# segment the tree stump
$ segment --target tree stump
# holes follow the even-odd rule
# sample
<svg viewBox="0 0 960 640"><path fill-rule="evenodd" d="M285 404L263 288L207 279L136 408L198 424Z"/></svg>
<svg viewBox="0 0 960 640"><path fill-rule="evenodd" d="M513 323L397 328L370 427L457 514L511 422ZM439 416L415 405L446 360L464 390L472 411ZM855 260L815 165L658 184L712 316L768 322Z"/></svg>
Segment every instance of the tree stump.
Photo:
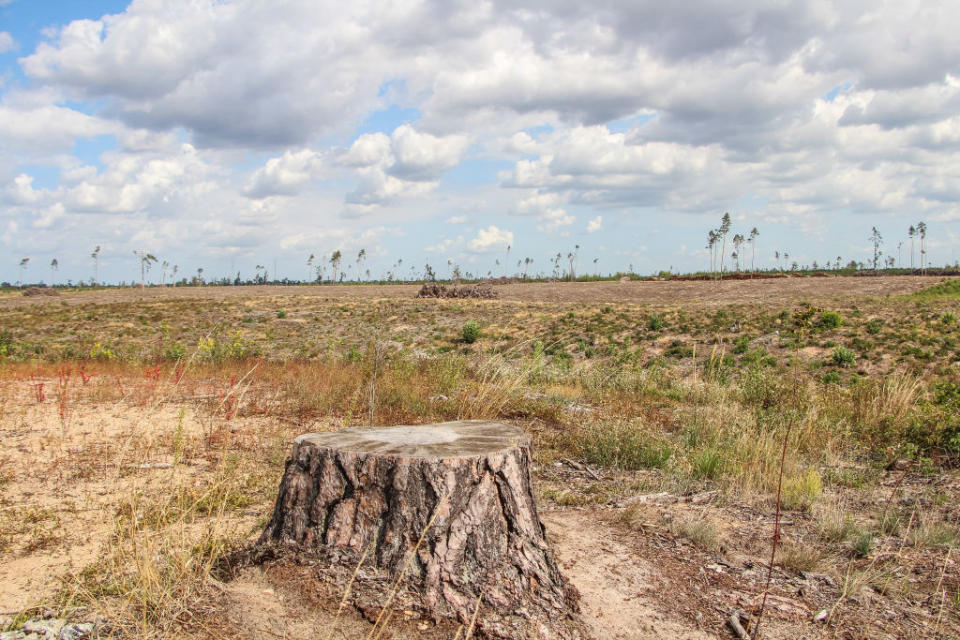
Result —
<svg viewBox="0 0 960 640"><path fill-rule="evenodd" d="M406 592L415 594L419 609L434 619L454 619L467 624L479 605L478 631L491 638L582 638L577 591L562 576L545 539L545 530L537 514L530 470L531 444L529 436L513 426L485 421L460 421L432 425L383 428L351 428L336 432L298 436L286 464L273 515L259 540L322 556L340 567L368 566L383 584L400 576ZM360 590L376 580L365 574L355 587Z"/></svg>

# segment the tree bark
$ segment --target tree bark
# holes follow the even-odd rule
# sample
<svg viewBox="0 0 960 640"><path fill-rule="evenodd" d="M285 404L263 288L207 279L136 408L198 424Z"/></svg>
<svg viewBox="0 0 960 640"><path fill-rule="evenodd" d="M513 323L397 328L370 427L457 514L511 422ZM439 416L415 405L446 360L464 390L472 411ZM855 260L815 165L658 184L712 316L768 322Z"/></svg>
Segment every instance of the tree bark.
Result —
<svg viewBox="0 0 960 640"><path fill-rule="evenodd" d="M293 444L272 516L260 541L318 555L341 567L354 567L362 560L384 582L400 578L405 588L416 593L419 608L435 619L454 619L466 624L479 605L478 630L489 638L581 638L584 634L577 614L579 595L560 573L545 537L545 530L537 514L530 471L531 445L529 436L513 426L481 421L462 421L434 425L377 429L353 428L334 433L301 435Z"/></svg>

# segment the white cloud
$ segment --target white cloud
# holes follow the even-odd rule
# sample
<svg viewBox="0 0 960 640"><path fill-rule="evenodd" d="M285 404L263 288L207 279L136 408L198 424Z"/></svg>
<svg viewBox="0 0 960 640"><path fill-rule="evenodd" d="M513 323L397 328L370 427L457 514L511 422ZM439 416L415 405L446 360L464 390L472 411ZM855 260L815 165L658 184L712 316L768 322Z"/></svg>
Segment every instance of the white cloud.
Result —
<svg viewBox="0 0 960 640"><path fill-rule="evenodd" d="M25 205L34 204L40 201L44 196L43 190L37 190L33 189L32 185L34 178L27 174L20 174L14 178L12 183L6 186L3 190L3 197L5 201L13 205Z"/></svg>
<svg viewBox="0 0 960 640"><path fill-rule="evenodd" d="M443 221L447 224L465 224L469 219L465 216L452 216Z"/></svg>
<svg viewBox="0 0 960 640"><path fill-rule="evenodd" d="M587 227L587 232L591 234L603 230L603 217L599 215L589 221Z"/></svg>
<svg viewBox="0 0 960 640"><path fill-rule="evenodd" d="M304 149L297 151L287 151L280 157L271 158L251 176L244 191L248 197L259 199L276 195L292 196L300 192L301 188L312 179L318 177L322 174L323 164L321 157L311 149Z"/></svg>
<svg viewBox="0 0 960 640"><path fill-rule="evenodd" d="M384 203L402 197L416 197L425 195L434 189L441 174L457 165L468 141L465 135L436 136L418 132L412 126L404 124L396 128L389 138L383 133L364 134L358 137L347 151L338 158L341 165L356 167L361 184L345 198L349 204L372 205Z"/></svg>
<svg viewBox="0 0 960 640"><path fill-rule="evenodd" d="M16 44L13 38L9 32L0 31L0 53L4 53L15 49Z"/></svg>
<svg viewBox="0 0 960 640"><path fill-rule="evenodd" d="M514 241L514 235L511 231L498 229L495 225L491 225L485 229L478 230L477 236L468 243L468 247L472 252L479 253L484 253L501 250L505 249L508 245L512 245Z"/></svg>

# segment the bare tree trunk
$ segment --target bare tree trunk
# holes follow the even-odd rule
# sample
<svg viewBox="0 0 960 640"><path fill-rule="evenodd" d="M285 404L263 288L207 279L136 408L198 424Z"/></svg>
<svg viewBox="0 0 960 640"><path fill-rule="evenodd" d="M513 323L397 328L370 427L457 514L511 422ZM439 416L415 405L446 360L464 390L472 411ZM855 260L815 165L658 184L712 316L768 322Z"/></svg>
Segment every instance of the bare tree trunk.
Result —
<svg viewBox="0 0 960 640"><path fill-rule="evenodd" d="M545 530L538 517L530 472L531 448L529 436L513 426L481 421L463 421L435 425L378 429L356 428L325 434L299 436L288 459L273 514L260 541L318 555L337 567L355 567L362 558L374 577L356 586L355 605L370 606L370 593L376 594L372 607L385 607L383 586L398 578L420 601L407 603L434 617L468 622L479 602L479 628L488 638L582 638L584 634L578 615L579 594L560 573L545 539Z"/></svg>

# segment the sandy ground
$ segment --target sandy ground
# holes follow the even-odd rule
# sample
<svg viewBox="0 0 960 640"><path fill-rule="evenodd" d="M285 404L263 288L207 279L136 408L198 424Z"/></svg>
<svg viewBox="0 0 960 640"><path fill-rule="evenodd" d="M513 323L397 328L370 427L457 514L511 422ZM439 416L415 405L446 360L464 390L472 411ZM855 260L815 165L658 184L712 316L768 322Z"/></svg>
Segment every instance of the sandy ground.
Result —
<svg viewBox="0 0 960 640"><path fill-rule="evenodd" d="M753 301L776 302L801 300L807 297L827 298L835 296L866 298L910 293L938 282L940 277L908 276L883 276L879 277L796 277L772 279L713 281L667 281L522 283L495 286L502 300L514 301L553 302L613 302L664 305L694 302L707 305L745 303ZM335 299L379 299L414 298L420 285L391 285L262 286L212 287L152 287L142 291L135 288L112 289L93 291L67 292L59 296L42 296L26 297L13 293L0 296L0 306L18 306L34 304L105 304L135 300L222 299L292 296L317 297Z"/></svg>

